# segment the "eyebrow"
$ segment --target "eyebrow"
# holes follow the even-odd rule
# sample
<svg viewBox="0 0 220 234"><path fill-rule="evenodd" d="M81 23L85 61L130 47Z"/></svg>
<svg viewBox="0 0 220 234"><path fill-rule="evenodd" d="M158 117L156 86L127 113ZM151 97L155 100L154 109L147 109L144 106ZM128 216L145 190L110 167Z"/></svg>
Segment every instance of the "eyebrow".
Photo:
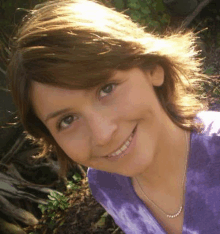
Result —
<svg viewBox="0 0 220 234"><path fill-rule="evenodd" d="M46 122L51 119L56 117L62 114L71 110L70 108L66 108L64 109L59 110L55 112L53 112L51 113L46 116L45 121Z"/></svg>

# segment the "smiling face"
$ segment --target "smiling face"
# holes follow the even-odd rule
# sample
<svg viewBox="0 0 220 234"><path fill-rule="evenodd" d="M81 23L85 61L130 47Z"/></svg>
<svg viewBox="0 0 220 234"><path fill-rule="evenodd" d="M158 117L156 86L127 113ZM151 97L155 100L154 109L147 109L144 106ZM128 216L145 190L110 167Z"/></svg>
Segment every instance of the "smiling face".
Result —
<svg viewBox="0 0 220 234"><path fill-rule="evenodd" d="M32 83L32 94L31 98L35 112L40 119L47 127L58 144L71 159L80 164L100 170L121 174L127 176L133 176L143 171L149 166L158 150L165 135L164 126L169 128L170 120L162 108L154 91L153 86L162 86L164 79L164 72L161 66L157 66L154 70L144 72L136 67L126 71L117 71L113 77L105 84L90 90L69 90L51 86L36 82Z"/></svg>

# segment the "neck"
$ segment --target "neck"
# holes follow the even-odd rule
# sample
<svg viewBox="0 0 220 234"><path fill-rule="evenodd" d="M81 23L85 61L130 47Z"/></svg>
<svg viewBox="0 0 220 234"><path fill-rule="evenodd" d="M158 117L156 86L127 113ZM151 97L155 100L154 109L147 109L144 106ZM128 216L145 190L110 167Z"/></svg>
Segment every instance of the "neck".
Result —
<svg viewBox="0 0 220 234"><path fill-rule="evenodd" d="M155 190L160 191L171 193L175 193L179 189L182 184L186 171L187 156L188 152L187 145L189 145L189 133L173 124L172 123L172 127L168 129L164 129L159 140L160 146L154 157L154 158L151 164L144 173L135 176L141 185L148 188L148 190L155 191Z"/></svg>

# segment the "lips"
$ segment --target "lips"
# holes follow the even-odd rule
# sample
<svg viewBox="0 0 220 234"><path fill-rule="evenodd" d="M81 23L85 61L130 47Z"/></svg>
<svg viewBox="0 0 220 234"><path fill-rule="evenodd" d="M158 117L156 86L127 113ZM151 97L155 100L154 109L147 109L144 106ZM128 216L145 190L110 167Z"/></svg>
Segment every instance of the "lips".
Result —
<svg viewBox="0 0 220 234"><path fill-rule="evenodd" d="M136 126L129 137L128 138L123 144L122 146L112 153L106 156L107 158L111 158L117 156L117 157L123 154L129 147L132 141L132 140L137 128L137 126Z"/></svg>

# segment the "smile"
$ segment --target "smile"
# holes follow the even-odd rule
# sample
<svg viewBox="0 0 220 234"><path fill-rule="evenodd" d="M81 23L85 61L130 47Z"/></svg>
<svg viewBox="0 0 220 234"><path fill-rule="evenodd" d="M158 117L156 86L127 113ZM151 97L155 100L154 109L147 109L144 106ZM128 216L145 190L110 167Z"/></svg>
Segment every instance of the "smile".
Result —
<svg viewBox="0 0 220 234"><path fill-rule="evenodd" d="M132 140L137 128L137 125L129 137L123 145L118 149L112 153L106 156L107 158L111 158L116 156L119 157L124 154L129 147L132 141Z"/></svg>

